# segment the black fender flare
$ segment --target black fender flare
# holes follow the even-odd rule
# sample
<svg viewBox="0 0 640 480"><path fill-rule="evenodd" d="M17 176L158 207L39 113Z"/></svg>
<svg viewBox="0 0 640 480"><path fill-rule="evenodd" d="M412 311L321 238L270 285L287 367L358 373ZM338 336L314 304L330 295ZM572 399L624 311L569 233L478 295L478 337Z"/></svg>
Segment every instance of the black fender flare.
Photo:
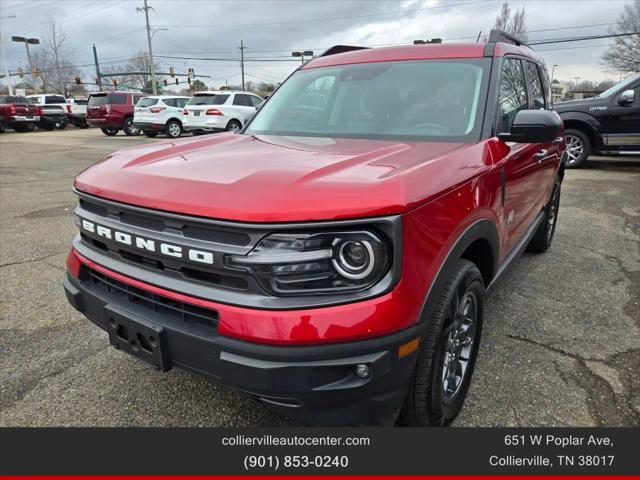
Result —
<svg viewBox="0 0 640 480"><path fill-rule="evenodd" d="M435 301L436 297L443 288L448 277L455 265L470 245L477 240L484 240L490 245L492 252L492 267L491 277L494 276L498 269L500 246L500 240L496 226L490 219L480 219L471 224L459 237L449 251L430 286L426 296L420 313L418 317L417 323L423 323L431 316L434 310Z"/></svg>

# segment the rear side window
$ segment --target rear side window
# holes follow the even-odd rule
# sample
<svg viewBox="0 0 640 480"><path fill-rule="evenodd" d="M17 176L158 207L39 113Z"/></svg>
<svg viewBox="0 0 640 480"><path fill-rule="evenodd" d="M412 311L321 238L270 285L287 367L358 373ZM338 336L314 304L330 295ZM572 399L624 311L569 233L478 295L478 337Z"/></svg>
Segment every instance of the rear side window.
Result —
<svg viewBox="0 0 640 480"><path fill-rule="evenodd" d="M545 100L545 94L543 89L542 82L538 68L536 64L529 61L525 61L528 79L528 83L531 93L533 105L533 109L546 109Z"/></svg>
<svg viewBox="0 0 640 480"><path fill-rule="evenodd" d="M505 58L502 66L499 93L499 113L500 117L498 127L498 133L510 131L514 119L518 111L528 109L529 104L524 74L520 60L513 58Z"/></svg>
<svg viewBox="0 0 640 480"><path fill-rule="evenodd" d="M144 97L143 95L133 95L132 102L133 100L133 105L137 104L137 103L141 98L145 98Z"/></svg>
<svg viewBox="0 0 640 480"><path fill-rule="evenodd" d="M45 104L62 104L66 103L66 101L65 97L61 96L60 96L49 95L45 96Z"/></svg>
<svg viewBox="0 0 640 480"><path fill-rule="evenodd" d="M176 99L172 98L165 98L164 100L163 98L163 103L170 107L176 107Z"/></svg>
<svg viewBox="0 0 640 480"><path fill-rule="evenodd" d="M140 100L137 104L138 107L149 107L154 105L158 103L158 99L154 98L150 98L146 97L141 99Z"/></svg>
<svg viewBox="0 0 640 480"><path fill-rule="evenodd" d="M175 99L176 103L176 106L180 108L184 108L187 103L189 99L185 98L177 98L179 99Z"/></svg>
<svg viewBox="0 0 640 480"><path fill-rule="evenodd" d="M260 104L262 103L263 99L259 97L253 95L249 95L249 98L252 103L253 106L256 107Z"/></svg>
<svg viewBox="0 0 640 480"><path fill-rule="evenodd" d="M217 94L213 95L199 95L191 97L187 105L221 105L226 102L230 95L226 94Z"/></svg>
<svg viewBox="0 0 640 480"><path fill-rule="evenodd" d="M233 103L233 105L238 106L245 106L252 107L253 105L248 95L242 94L236 94Z"/></svg>

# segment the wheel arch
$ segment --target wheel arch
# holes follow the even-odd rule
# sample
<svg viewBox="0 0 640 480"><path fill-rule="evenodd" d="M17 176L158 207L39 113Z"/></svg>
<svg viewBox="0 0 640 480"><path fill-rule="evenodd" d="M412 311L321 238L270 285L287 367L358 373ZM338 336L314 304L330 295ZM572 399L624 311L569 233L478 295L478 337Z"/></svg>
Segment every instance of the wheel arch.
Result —
<svg viewBox="0 0 640 480"><path fill-rule="evenodd" d="M165 127L169 122L174 121L175 121L179 123L181 127L181 129L183 125L182 120L176 117L170 117L165 123Z"/></svg>
<svg viewBox="0 0 640 480"><path fill-rule="evenodd" d="M565 129L574 129L583 132L589 139L594 149L600 148L602 143L599 135L597 132L601 124L594 118L588 115L578 112L570 112L561 116Z"/></svg>
<svg viewBox="0 0 640 480"><path fill-rule="evenodd" d="M448 252L428 290L417 323L421 323L429 318L433 312L436 297L442 289L456 263L461 259L469 260L477 266L482 276L485 288L491 283L498 269L500 246L500 238L494 222L488 219L480 219L469 226L458 238Z"/></svg>

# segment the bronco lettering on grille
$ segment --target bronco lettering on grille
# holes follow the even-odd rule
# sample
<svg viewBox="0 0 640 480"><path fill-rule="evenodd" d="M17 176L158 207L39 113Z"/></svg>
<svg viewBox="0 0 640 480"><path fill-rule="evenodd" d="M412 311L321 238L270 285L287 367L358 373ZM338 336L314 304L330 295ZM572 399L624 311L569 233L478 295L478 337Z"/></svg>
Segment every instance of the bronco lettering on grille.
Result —
<svg viewBox="0 0 640 480"><path fill-rule="evenodd" d="M203 264L214 264L214 256L212 252L204 251L167 243L123 232L80 218L80 229L86 232L115 242L127 246L163 255Z"/></svg>

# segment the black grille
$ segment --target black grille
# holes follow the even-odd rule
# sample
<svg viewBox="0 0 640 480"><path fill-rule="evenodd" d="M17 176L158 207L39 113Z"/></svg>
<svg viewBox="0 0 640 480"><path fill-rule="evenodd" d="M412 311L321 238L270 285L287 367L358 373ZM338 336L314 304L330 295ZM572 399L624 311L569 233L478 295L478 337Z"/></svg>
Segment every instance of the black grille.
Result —
<svg viewBox="0 0 640 480"><path fill-rule="evenodd" d="M206 327L207 331L213 334L217 328L218 318L217 311L182 302L138 288L112 278L92 269L87 269L90 280L95 287L99 288L110 296L115 297L159 315L165 315L184 323Z"/></svg>

